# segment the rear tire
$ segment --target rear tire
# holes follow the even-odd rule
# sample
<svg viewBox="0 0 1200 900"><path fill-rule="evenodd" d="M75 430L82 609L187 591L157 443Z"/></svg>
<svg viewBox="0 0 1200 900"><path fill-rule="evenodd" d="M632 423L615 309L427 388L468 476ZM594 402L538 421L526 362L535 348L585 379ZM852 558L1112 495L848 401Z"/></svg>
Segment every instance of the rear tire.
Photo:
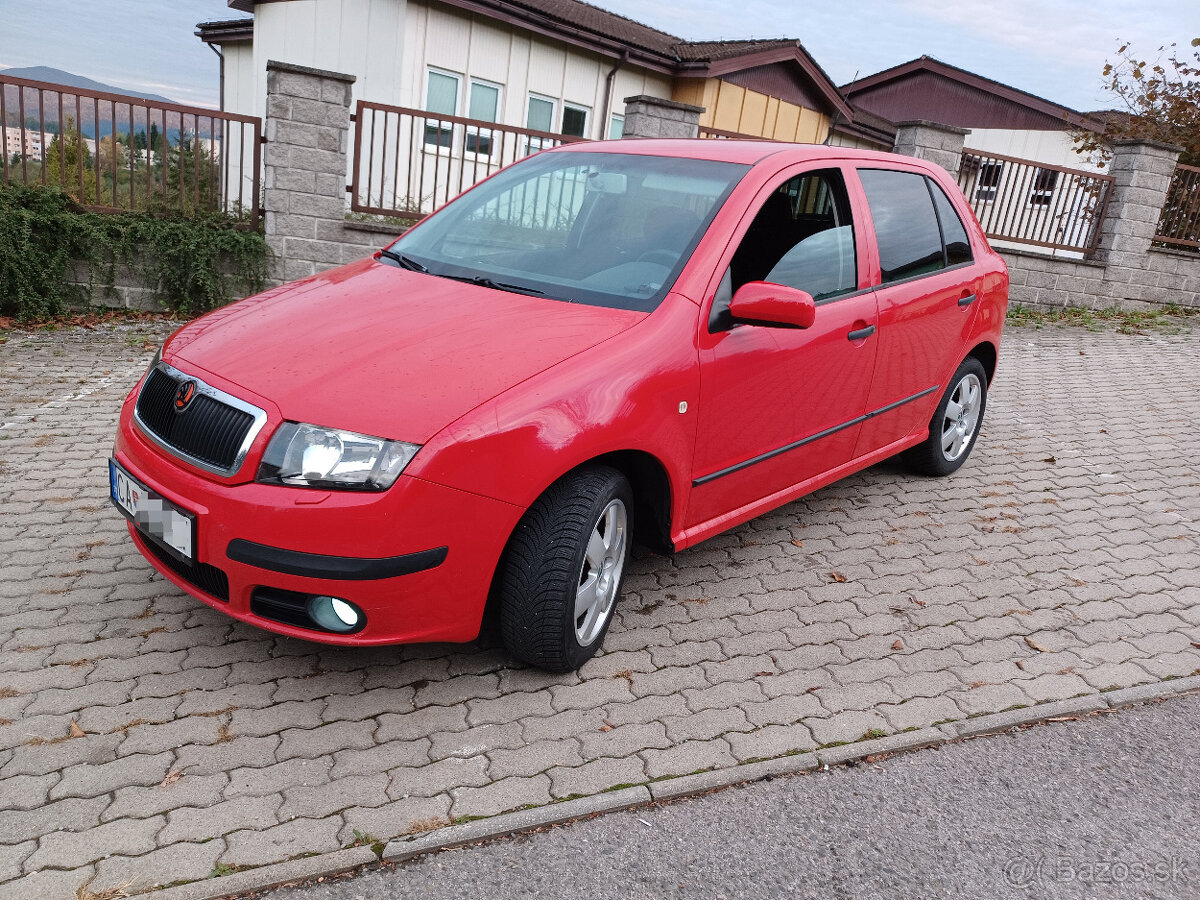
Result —
<svg viewBox="0 0 1200 900"><path fill-rule="evenodd" d="M516 528L502 561L499 589L501 634L508 651L515 657L546 671L563 672L577 669L598 651L610 624L629 555L633 517L633 497L629 482L618 470L595 464L573 471L552 485L528 510Z"/></svg>
<svg viewBox="0 0 1200 900"><path fill-rule="evenodd" d="M986 408L987 377L982 363L973 356L967 358L960 364L936 409L929 426L929 434L925 441L905 453L902 458L906 465L919 474L936 477L946 476L958 470L969 456L978 437Z"/></svg>

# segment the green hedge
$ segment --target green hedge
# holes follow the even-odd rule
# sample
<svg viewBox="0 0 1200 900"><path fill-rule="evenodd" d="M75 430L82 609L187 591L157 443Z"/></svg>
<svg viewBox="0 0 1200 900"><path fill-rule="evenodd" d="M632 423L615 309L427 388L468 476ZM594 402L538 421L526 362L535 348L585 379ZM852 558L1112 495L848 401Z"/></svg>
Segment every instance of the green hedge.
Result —
<svg viewBox="0 0 1200 900"><path fill-rule="evenodd" d="M90 305L96 287L113 296L117 267L124 266L146 286L157 291L166 307L185 313L201 312L262 289L266 281L269 251L261 233L240 228L221 216L188 217L174 212L102 214L85 210L56 188L9 185L0 187L0 313L26 322L64 313L71 306ZM87 263L92 283L84 287L67 281L75 263Z"/></svg>

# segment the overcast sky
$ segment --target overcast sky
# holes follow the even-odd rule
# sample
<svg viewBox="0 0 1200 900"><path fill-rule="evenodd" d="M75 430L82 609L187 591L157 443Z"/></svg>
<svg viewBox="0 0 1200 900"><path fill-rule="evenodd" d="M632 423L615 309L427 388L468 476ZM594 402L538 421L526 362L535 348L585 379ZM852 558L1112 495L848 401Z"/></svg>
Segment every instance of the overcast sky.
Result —
<svg viewBox="0 0 1200 900"><path fill-rule="evenodd" d="M1122 40L1130 40L1145 57L1153 56L1160 45L1176 42L1190 53L1189 40L1200 36L1200 0L872 0L808 3L782 0L601 0L596 4L687 39L797 37L838 85L924 54L1077 109L1092 109L1109 105L1099 88L1101 68ZM219 0L0 0L0 66L49 65L124 88L161 94L181 102L216 106L218 85L218 60L193 34L196 22L242 16Z"/></svg>

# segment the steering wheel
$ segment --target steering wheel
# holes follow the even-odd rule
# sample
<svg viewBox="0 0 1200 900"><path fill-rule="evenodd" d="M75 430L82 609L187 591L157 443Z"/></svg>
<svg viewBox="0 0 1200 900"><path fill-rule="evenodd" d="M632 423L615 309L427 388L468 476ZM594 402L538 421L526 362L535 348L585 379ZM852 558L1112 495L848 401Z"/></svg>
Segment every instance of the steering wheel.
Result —
<svg viewBox="0 0 1200 900"><path fill-rule="evenodd" d="M674 265L678 258L678 254L668 250L660 249L645 252L637 258L637 262L647 262L659 264L669 268Z"/></svg>

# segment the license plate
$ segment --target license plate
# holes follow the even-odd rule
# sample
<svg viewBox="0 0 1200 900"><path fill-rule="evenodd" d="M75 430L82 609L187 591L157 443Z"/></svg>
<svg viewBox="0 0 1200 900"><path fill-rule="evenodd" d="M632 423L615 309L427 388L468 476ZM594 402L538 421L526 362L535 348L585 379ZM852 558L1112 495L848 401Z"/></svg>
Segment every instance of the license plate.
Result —
<svg viewBox="0 0 1200 900"><path fill-rule="evenodd" d="M174 555L186 562L193 562L196 524L196 515L179 508L148 488L125 470L114 460L110 459L110 495L113 503L134 523L138 530L163 546Z"/></svg>

